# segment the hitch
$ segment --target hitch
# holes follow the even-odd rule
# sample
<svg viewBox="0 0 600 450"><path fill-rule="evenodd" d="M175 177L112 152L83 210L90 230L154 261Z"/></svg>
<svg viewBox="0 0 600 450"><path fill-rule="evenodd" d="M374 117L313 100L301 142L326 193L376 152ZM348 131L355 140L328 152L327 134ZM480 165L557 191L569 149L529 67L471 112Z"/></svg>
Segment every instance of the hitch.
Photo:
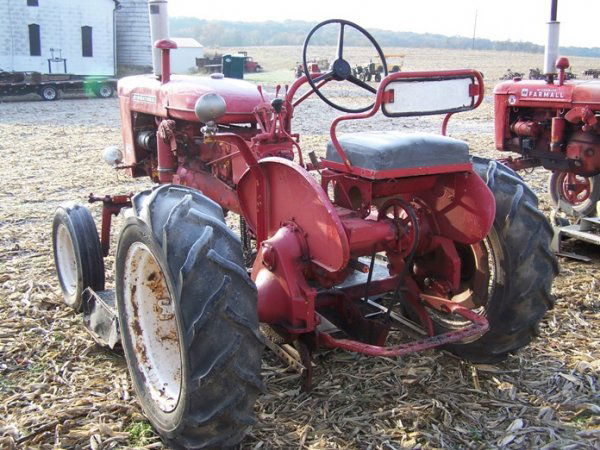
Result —
<svg viewBox="0 0 600 450"><path fill-rule="evenodd" d="M347 339L336 339L327 333L319 332L317 338L320 346L328 348L338 348L371 356L390 357L397 357L406 355L410 353L418 352L460 341L467 338L483 334L489 329L489 324L486 318L460 305L436 296L421 294L421 300L429 306L435 309L460 315L472 323L461 329L448 332L407 343L394 346L383 346L367 344L359 341Z"/></svg>

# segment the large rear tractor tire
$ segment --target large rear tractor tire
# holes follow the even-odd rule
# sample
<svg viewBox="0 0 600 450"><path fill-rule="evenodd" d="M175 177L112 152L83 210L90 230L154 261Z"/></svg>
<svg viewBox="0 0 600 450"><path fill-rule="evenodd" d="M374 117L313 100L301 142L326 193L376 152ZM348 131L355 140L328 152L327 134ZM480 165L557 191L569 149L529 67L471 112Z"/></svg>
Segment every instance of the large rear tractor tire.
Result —
<svg viewBox="0 0 600 450"><path fill-rule="evenodd" d="M95 223L89 211L85 206L76 203L68 202L57 208L53 221L52 234L53 249L55 265L65 303L77 311L81 311L84 290L89 287L96 291L104 290L105 276L102 250Z"/></svg>
<svg viewBox="0 0 600 450"><path fill-rule="evenodd" d="M244 267L240 240L225 226L222 208L198 192L187 188L164 185L150 191L142 192L133 198L133 213L127 218L119 239L116 257L116 293L122 342L129 370L138 399L145 414L166 443L173 448L223 448L238 444L254 421L253 407L258 394L264 389L260 374L263 343L259 333L256 303L256 289Z"/></svg>
<svg viewBox="0 0 600 450"><path fill-rule="evenodd" d="M553 231L547 219L537 207L538 201L534 193L515 172L496 161L473 157L472 162L475 170L486 183L495 196L496 204L496 214L493 227L484 241L461 251L462 256L471 253L470 257L463 258L463 262L480 260L470 271L478 280L475 284L473 299L475 310L486 316L490 326L489 331L479 338L444 347L464 359L478 363L496 363L525 346L537 335L539 324L545 314L554 304L551 288L553 280L558 273L558 263L550 248ZM437 334L466 326L457 316L431 314Z"/></svg>

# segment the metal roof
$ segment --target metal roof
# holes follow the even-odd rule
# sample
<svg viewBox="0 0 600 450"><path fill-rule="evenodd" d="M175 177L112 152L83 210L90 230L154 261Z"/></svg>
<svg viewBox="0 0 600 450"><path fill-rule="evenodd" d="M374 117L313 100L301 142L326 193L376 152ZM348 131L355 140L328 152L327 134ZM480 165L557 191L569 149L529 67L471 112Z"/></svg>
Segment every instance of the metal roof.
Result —
<svg viewBox="0 0 600 450"><path fill-rule="evenodd" d="M169 39L173 41L177 44L178 48L203 48L203 47L198 41L193 38L184 38L172 37Z"/></svg>

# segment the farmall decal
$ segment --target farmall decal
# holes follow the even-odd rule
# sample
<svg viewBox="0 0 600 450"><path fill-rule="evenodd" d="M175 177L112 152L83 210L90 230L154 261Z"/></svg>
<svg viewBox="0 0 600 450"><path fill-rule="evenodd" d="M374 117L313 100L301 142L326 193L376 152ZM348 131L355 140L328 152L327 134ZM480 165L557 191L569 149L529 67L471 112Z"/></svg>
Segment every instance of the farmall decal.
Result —
<svg viewBox="0 0 600 450"><path fill-rule="evenodd" d="M545 88L537 89L521 88L521 98L537 98L560 99L565 99L564 94L561 90Z"/></svg>
<svg viewBox="0 0 600 450"><path fill-rule="evenodd" d="M136 93L135 92L132 96L132 100L134 101L146 103L156 104L156 96L152 95L147 95Z"/></svg>

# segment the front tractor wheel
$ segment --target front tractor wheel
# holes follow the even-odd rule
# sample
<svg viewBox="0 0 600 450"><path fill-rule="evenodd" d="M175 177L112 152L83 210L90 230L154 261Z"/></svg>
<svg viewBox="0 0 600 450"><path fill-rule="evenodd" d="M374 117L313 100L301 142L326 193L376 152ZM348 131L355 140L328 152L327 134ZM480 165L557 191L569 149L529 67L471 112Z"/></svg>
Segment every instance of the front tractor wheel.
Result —
<svg viewBox="0 0 600 450"><path fill-rule="evenodd" d="M493 227L486 238L477 245L458 247L463 266L462 283L466 291L453 298L486 317L489 323L489 331L479 338L448 345L444 348L465 359L477 363L493 363L498 362L525 346L537 335L538 325L547 311L553 307L554 301L551 291L552 281L559 272L556 258L549 248L553 231L543 213L537 209L537 197L517 174L502 164L486 159L473 157L473 168L488 185L496 200L496 214ZM443 333L469 325L460 316L443 314L430 310L436 333ZM415 313L409 310L409 314L416 319Z"/></svg>
<svg viewBox="0 0 600 450"><path fill-rule="evenodd" d="M104 290L105 279L104 266L101 246L94 220L86 206L69 202L58 207L54 217L52 229L52 240L55 265L61 289L65 303L77 311L81 311L84 290L89 287L96 291Z"/></svg>
<svg viewBox="0 0 600 450"><path fill-rule="evenodd" d="M146 191L133 198L133 214L126 221L119 239L115 271L116 293L122 342L129 370L138 399L145 414L167 444L176 448L222 448L237 444L254 421L253 407L258 394L263 388L260 373L262 341L259 335L255 287L244 269L240 240L225 225L221 207L192 189L164 185L152 191Z"/></svg>

